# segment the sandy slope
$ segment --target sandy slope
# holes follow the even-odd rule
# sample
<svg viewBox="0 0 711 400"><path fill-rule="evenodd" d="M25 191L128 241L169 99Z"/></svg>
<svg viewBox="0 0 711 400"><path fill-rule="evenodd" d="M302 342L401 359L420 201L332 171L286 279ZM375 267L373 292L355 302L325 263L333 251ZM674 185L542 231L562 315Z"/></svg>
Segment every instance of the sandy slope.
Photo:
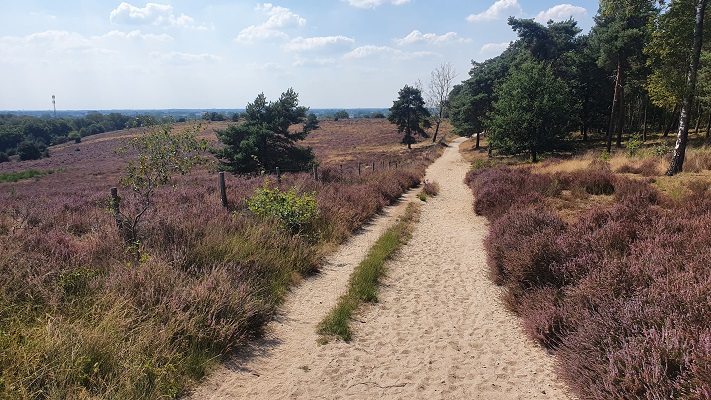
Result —
<svg viewBox="0 0 711 400"><path fill-rule="evenodd" d="M469 167L458 154L459 139L428 170L426 179L440 184L440 195L424 204L421 218L416 226L412 240L389 266L390 272L381 290L379 303L365 308L356 319L353 342L346 343L338 341L323 345L317 344L316 326L343 292L352 269L364 256L368 248L404 208L405 203L393 209L343 246L329 261L322 274L306 281L294 290L277 320L269 325L266 338L245 351L210 377L192 396L196 399L265 399L269 398L330 399L342 398L363 399L561 399L568 398L552 372L552 358L524 337L518 320L505 311L499 299L499 290L487 278L482 240L486 233L485 220L472 214L471 191L461 182Z"/></svg>

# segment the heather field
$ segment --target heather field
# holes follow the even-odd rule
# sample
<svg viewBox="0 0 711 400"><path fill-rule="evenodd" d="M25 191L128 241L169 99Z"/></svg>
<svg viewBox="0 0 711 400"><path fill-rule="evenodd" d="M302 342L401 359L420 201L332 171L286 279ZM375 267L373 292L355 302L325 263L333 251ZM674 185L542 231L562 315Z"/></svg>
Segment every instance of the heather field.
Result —
<svg viewBox="0 0 711 400"><path fill-rule="evenodd" d="M711 399L711 209L711 152L706 148L693 149L687 154L686 173L673 177L662 176L669 159L655 154L651 147L634 157L619 155L608 158L591 154L564 160L548 160L536 166L490 166L479 153L481 168L470 171L467 181L475 193L474 212L490 219L490 232L485 242L491 278L503 287L507 306L521 317L528 334L556 355L559 374L580 398L589 399Z"/></svg>
<svg viewBox="0 0 711 400"><path fill-rule="evenodd" d="M138 243L126 243L119 235L109 199L109 187L116 186L133 154L116 156L113 151L125 140L142 133L136 129L105 133L85 138L82 142L50 147L51 157L42 160L0 163L0 177L19 177L0 182L0 398L155 398L179 396L247 338L258 333L280 303L289 286L304 275L318 271L322 256L409 188L418 185L426 167L437 155L441 147L425 141L408 153L393 125L382 119L327 121L306 140L313 147L320 165L318 182L310 173L284 173L279 184L274 175L242 177L227 175L228 210L221 207L215 163L210 160L188 175L180 177L155 192L153 204L140 222ZM277 190L312 196L318 206L317 218L295 233L274 220L262 218L249 211L245 201L259 189ZM128 189L119 187L122 209L129 211L137 206ZM213 129L225 126L217 122L202 126L200 136L214 142ZM177 124L176 131L187 126Z"/></svg>

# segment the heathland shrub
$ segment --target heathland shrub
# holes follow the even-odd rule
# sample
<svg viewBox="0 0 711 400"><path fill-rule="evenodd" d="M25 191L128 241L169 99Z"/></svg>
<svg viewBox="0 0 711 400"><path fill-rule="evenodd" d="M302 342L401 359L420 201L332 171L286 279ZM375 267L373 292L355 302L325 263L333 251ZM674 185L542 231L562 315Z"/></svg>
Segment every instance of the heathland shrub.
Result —
<svg viewBox="0 0 711 400"><path fill-rule="evenodd" d="M285 229L293 234L303 233L312 229L314 223L318 216L318 208L314 194L298 193L294 187L287 191L283 191L278 188L269 189L267 181L264 186L258 189L252 197L246 200L248 209L258 216L264 218L275 218L280 224Z"/></svg>
<svg viewBox="0 0 711 400"><path fill-rule="evenodd" d="M627 163L618 168L616 172L622 173L639 174L646 177L655 176L659 175L659 161L655 158L651 158L643 161L637 166Z"/></svg>
<svg viewBox="0 0 711 400"><path fill-rule="evenodd" d="M707 170L711 170L711 149L706 147L701 149L694 149L687 152L686 157L684 163L684 171L691 172L699 172Z"/></svg>
<svg viewBox="0 0 711 400"><path fill-rule="evenodd" d="M615 177L612 172L606 169L589 169L585 170L580 170L570 173L570 180L571 190L581 189L586 193L592 195L610 195L614 193L615 189Z"/></svg>
<svg viewBox="0 0 711 400"><path fill-rule="evenodd" d="M555 214L542 209L514 207L497 219L493 219L486 245L494 279L506 287L506 301L524 320L524 326L529 335L556 352L560 373L578 397L594 399L623 398L695 398L711 398L711 271L708 267L711 263L711 201L704 190L693 191L682 209L664 209L658 193L644 181L615 178L615 204L610 207L597 206L581 214L566 227ZM561 177L561 185L576 185L590 178L582 175Z"/></svg>
<svg viewBox="0 0 711 400"><path fill-rule="evenodd" d="M549 285L558 285L559 280L550 269L551 264L558 259L556 240L565 230L565 226L560 217L553 213L539 207L528 207L523 209L511 210L502 217L494 221L485 242L489 257L489 267L496 282L516 290Z"/></svg>
<svg viewBox="0 0 711 400"><path fill-rule="evenodd" d="M222 209L216 176L199 167L184 177L179 173L151 194L157 206L142 216L137 258L119 235L106 193L111 180L116 184L125 165L136 152L131 149L122 160L113 154L117 141L107 140L84 144L80 159L72 150L65 166L71 174L49 170L66 161L59 148L55 157L41 161L41 181L11 165L0 181L0 398L104 398L131 399L179 397L236 346L242 345L246 336L258 334L299 274L311 274L320 264L322 254L361 226L409 187L417 185L431 156L418 149L407 156L414 162L374 174L333 174L333 183L317 182L309 174L283 174L280 191L287 194L290 188L314 196L320 213L314 224L319 241L312 240L312 236L286 234L274 218L259 218L248 212L244 201L263 185L264 177L230 176L226 183L230 212ZM120 190L122 211L141 210L142 200Z"/></svg>
<svg viewBox="0 0 711 400"><path fill-rule="evenodd" d="M499 167L469 171L464 181L473 189L475 197L474 209L477 214L491 219L495 219L500 217L516 204L526 205L539 204L542 200L544 194L554 194L557 189L554 180L546 175L532 173L527 169L514 169Z"/></svg>

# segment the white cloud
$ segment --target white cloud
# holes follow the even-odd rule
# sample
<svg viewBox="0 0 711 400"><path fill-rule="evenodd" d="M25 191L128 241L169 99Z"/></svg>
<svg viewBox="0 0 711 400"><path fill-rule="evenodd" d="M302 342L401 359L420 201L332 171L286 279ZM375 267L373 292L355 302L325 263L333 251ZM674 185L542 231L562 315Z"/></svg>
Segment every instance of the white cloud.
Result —
<svg viewBox="0 0 711 400"><path fill-rule="evenodd" d="M352 0L347 0L349 4L354 7L361 8L375 8L385 3L396 5L401 5L409 3L412 0Z"/></svg>
<svg viewBox="0 0 711 400"><path fill-rule="evenodd" d="M220 61L221 57L205 53L201 54L194 54L178 52L171 52L167 53L159 52L153 52L149 55L155 59L174 65L187 65L196 63L215 62Z"/></svg>
<svg viewBox="0 0 711 400"><path fill-rule="evenodd" d="M93 36L92 40L114 39L119 40L141 40L146 41L165 42L172 41L174 38L167 34L142 34L140 30L135 30L128 32L124 32L116 30L113 30L101 36Z"/></svg>
<svg viewBox="0 0 711 400"><path fill-rule="evenodd" d="M249 44L258 41L273 39L288 39L289 35L282 31L282 29L289 28L296 28L305 26L308 21L284 7L274 6L270 3L265 3L255 7L259 11L263 11L268 17L267 21L263 22L262 24L250 26L241 30L235 40L236 42Z"/></svg>
<svg viewBox="0 0 711 400"><path fill-rule="evenodd" d="M299 37L295 38L285 45L283 46L284 50L295 52L307 51L324 50L346 48L350 48L355 44L355 40L351 38L338 35L340 36L315 37L307 38Z"/></svg>
<svg viewBox="0 0 711 400"><path fill-rule="evenodd" d="M431 52L406 52L386 46L367 45L359 47L344 55L344 58L349 59L363 59L377 57L384 57L399 60L408 60L418 58L435 56L435 54Z"/></svg>
<svg viewBox="0 0 711 400"><path fill-rule="evenodd" d="M432 33L423 34L419 30L415 30L402 39L397 39L396 43L401 46L423 42L436 45L442 45L452 43L464 43L471 42L471 40L460 38L456 32L449 32L443 35L439 35Z"/></svg>
<svg viewBox="0 0 711 400"><path fill-rule="evenodd" d="M494 57L499 55L509 47L510 42L505 42L501 43L490 43L483 45L480 50L480 54L487 57Z"/></svg>
<svg viewBox="0 0 711 400"><path fill-rule="evenodd" d="M144 8L137 7L123 1L117 8L111 11L109 19L112 24L137 25L169 26L202 30L208 29L203 26L194 25L194 19L184 14L177 16L173 13L173 7L169 5L154 3L147 3Z"/></svg>
<svg viewBox="0 0 711 400"><path fill-rule="evenodd" d="M337 60L333 58L320 58L308 59L300 56L296 56L292 65L301 67L302 66L308 66L312 65L317 66L329 66L337 64Z"/></svg>
<svg viewBox="0 0 711 400"><path fill-rule="evenodd" d="M27 51L37 49L47 53L73 53L89 51L94 47L91 40L77 33L65 31L51 30L35 33L22 37L7 36L0 38L0 49L6 51L11 50L15 52L20 51Z"/></svg>
<svg viewBox="0 0 711 400"><path fill-rule="evenodd" d="M499 20L511 16L519 16L523 14L523 10L521 6L518 2L518 0L495 0L497 1L485 11L478 14L472 14L467 17L467 21L472 22L478 22Z"/></svg>
<svg viewBox="0 0 711 400"><path fill-rule="evenodd" d="M568 4L561 4L553 7L546 11L540 12L534 19L538 22L544 24L550 20L557 21L563 21L572 17L576 19L581 19L588 16L587 11L585 8Z"/></svg>

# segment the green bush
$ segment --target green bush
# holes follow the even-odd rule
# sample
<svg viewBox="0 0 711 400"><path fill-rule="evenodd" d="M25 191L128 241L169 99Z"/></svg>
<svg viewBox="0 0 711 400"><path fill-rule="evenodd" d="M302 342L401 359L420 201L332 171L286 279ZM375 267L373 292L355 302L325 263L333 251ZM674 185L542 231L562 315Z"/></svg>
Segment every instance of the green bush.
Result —
<svg viewBox="0 0 711 400"><path fill-rule="evenodd" d="M76 131L71 131L67 136L68 140L73 140L76 144L81 143L81 137L80 133Z"/></svg>
<svg viewBox="0 0 711 400"><path fill-rule="evenodd" d="M626 145L627 155L630 157L634 157L638 155L638 150L642 147L643 143L641 135L637 133L631 136Z"/></svg>
<svg viewBox="0 0 711 400"><path fill-rule="evenodd" d="M246 200L248 209L256 215L263 218L275 218L283 228L294 234L304 233L311 229L318 216L318 207L315 198L313 194L298 193L294 187L287 191L283 191L278 188L270 189L266 181L264 186L256 190L254 195Z"/></svg>

